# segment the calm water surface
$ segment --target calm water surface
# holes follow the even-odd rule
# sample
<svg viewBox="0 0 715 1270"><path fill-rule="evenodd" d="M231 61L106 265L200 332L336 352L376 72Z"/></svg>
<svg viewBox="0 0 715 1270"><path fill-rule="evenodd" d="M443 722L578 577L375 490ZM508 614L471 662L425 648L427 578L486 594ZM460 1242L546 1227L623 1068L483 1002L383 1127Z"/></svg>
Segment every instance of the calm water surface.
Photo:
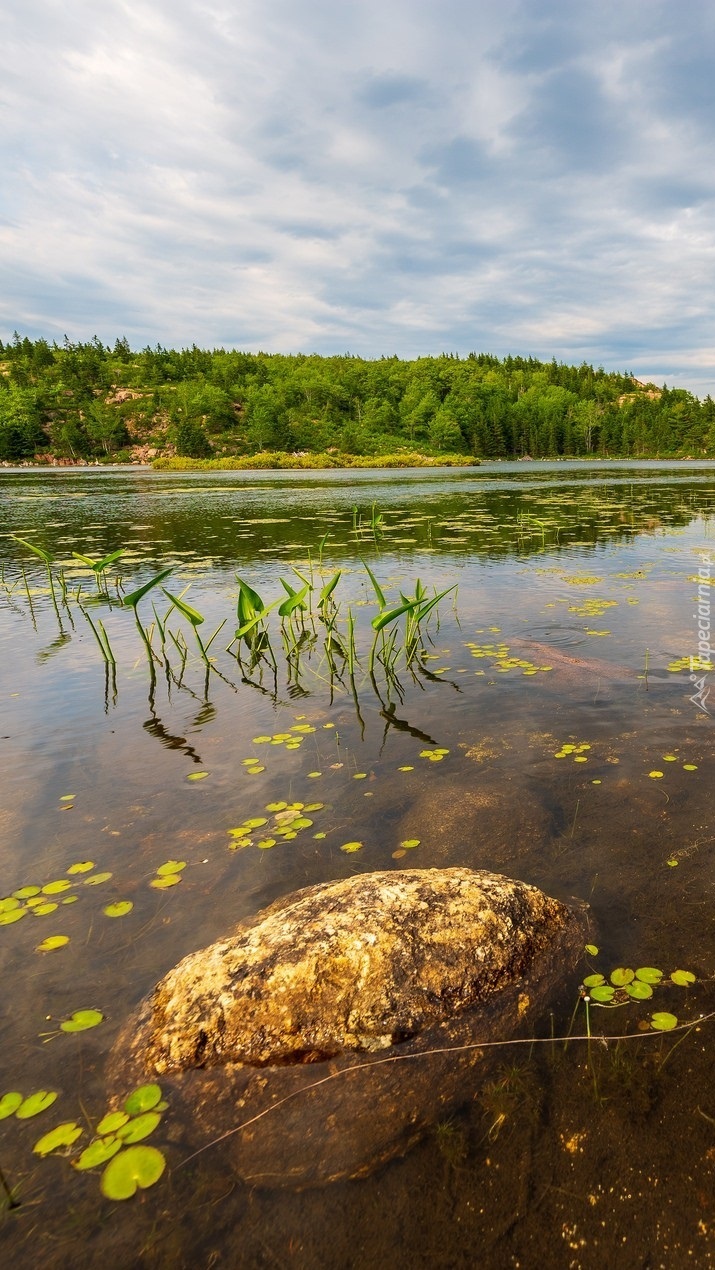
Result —
<svg viewBox="0 0 715 1270"><path fill-rule="evenodd" d="M707 711L708 667L690 673L714 530L715 464L515 464L461 472L172 474L120 470L0 471L1 840L0 896L69 879L71 887L44 893L49 910L0 927L2 1077L0 1091L56 1090L57 1103L35 1119L0 1121L0 1168L21 1204L0 1216L0 1241L16 1266L279 1267L650 1267L706 1266L715 1262L715 1087L712 1061L715 1000L713 722ZM106 1109L103 1063L122 1022L157 980L185 954L222 936L233 923L298 887L379 869L451 865L493 869L590 904L595 954L571 974L537 1031L540 1044L506 1047L496 1066L464 1089L464 1108L405 1157L363 1181L298 1194L252 1189L231 1178L218 1148L192 1161L170 1106L150 1141L166 1153L167 1171L154 1188L122 1204L101 1197L98 1172L77 1172L61 1154L39 1159L32 1145L60 1121L76 1121L91 1130ZM240 666L231 652L239 575L269 602L302 585L293 567L321 586L340 568L338 636L345 643L348 606L356 622L359 658L353 689L343 661L309 633L287 664L275 614L271 615L276 665ZM420 579L428 589L456 586L429 621L426 658L391 679L366 672L375 599L366 563L393 604ZM131 615L116 599L171 565L165 586L201 612L216 661L207 681L189 623L174 612L169 624L187 656L168 640L169 671L158 665L153 679ZM590 1010L592 1033L628 1039L552 1045L550 1036L583 1035L587 1023L577 987L585 974L643 966L694 972L693 987L657 986L651 999ZM323 804L293 840L232 850L229 831L277 800ZM97 559L121 547L125 554L107 572L110 598L93 604L94 582L73 552ZM11 533L50 552L69 589L54 612L42 564ZM78 599L103 622L118 664L110 675ZM99 1028L76 1034L58 1032L59 1021L90 1007L106 1015ZM152 888L158 867L171 859L187 863L178 886ZM693 1029L658 1035L648 1026L653 1011L668 1011ZM156 590L139 603L144 625L165 614L170 603ZM46 954L35 949L53 934L70 941ZM289 747L269 739L308 726ZM122 900L134 906L121 918L103 911Z"/></svg>

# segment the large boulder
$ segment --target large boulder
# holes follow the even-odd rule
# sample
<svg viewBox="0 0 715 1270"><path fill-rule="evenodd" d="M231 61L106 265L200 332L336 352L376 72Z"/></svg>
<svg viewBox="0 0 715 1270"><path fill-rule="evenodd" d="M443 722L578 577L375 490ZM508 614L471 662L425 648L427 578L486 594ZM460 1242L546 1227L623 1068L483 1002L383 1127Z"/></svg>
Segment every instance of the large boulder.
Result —
<svg viewBox="0 0 715 1270"><path fill-rule="evenodd" d="M554 986L575 961L584 943L584 910L554 900L532 886L487 872L453 868L375 873L311 887L286 896L208 948L190 954L165 976L122 1030L110 1058L109 1081L117 1098L144 1081L158 1079L173 1105L182 1104L188 1141L198 1149L219 1138L226 1139L237 1174L255 1184L307 1186L364 1174L408 1147L426 1128L470 1095L470 1072L495 1052L487 1043L507 1039L534 1020Z"/></svg>

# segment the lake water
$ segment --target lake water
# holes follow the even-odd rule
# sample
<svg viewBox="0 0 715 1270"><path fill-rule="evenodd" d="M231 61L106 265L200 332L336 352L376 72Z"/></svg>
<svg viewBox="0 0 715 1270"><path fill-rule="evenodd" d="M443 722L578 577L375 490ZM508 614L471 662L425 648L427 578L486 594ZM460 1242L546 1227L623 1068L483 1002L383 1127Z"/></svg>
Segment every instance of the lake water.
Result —
<svg viewBox="0 0 715 1270"><path fill-rule="evenodd" d="M0 1170L20 1205L0 1213L4 1260L19 1267L326 1267L671 1267L715 1264L715 1018L715 839L712 792L715 767L708 666L698 666L698 621L707 632L715 502L715 463L488 464L478 469L368 473L157 473L141 470L0 471L0 631L1 683L0 914L14 911L13 892L27 913L0 926L3 995L0 1093L52 1091L56 1103L32 1119L0 1120ZM219 1148L191 1160L170 1104L150 1139L168 1163L157 1185L120 1204L100 1194L100 1171L78 1171L70 1166L106 1110L104 1061L123 1022L159 978L184 955L217 939L238 921L298 887L380 869L454 865L491 869L536 884L557 898L588 901L595 952L570 971L532 1043L507 1046L487 1074L464 1087L464 1105L408 1154L364 1180L299 1193L253 1188L231 1177ZM328 652L319 620L281 636L277 609L267 619L275 662L235 656L237 574L269 604L312 577L317 592L338 571L335 645ZM367 672L376 596L367 565L392 606L422 583L430 594L455 586L423 624L426 656ZM591 1034L623 1039L581 1041L588 1024L578 985L586 975L643 966L664 971L651 996L588 1009ZM171 605L157 587L138 603L155 652L153 672L130 610L116 601L171 565L163 586L206 617L199 630L214 659L207 673L189 620L174 609L163 650L151 603L162 621ZM296 836L269 846L272 802L315 806ZM77 1122L85 1134L68 1152L38 1157L32 1145L60 1122ZM66 579L54 608L42 562L10 534L44 548ZM125 553L106 569L106 598L73 552L97 559L121 548ZM74 1034L59 1028L77 1010L102 1013L100 1025ZM117 671L103 659L89 620L103 622ZM185 862L176 885L152 887L169 861ZM357 661L351 681L347 663L348 609L355 623ZM269 824L243 842L228 831L263 816ZM676 1030L657 1032L650 1020L660 1012L676 1016ZM693 972L688 987L669 980L676 969ZM68 941L44 953L37 946L57 934Z"/></svg>

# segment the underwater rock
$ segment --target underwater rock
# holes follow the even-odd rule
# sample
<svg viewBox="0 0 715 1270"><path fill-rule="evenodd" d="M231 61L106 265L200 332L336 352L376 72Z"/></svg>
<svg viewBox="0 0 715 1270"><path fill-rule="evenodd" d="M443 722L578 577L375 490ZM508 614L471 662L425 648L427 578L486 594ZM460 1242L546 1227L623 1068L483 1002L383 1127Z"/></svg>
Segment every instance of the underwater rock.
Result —
<svg viewBox="0 0 715 1270"><path fill-rule="evenodd" d="M252 1184L307 1186L361 1176L408 1148L425 1129L471 1095L470 1070L486 1061L485 1042L510 1038L542 1009L550 991L577 957L584 943L584 911L546 896L535 887L488 872L453 868L372 873L315 886L287 895L208 948L190 954L165 976L123 1028L110 1057L109 1083L118 1100L143 1081L158 1080L172 1105L183 1104L188 1140L196 1150L224 1135L234 1171Z"/></svg>

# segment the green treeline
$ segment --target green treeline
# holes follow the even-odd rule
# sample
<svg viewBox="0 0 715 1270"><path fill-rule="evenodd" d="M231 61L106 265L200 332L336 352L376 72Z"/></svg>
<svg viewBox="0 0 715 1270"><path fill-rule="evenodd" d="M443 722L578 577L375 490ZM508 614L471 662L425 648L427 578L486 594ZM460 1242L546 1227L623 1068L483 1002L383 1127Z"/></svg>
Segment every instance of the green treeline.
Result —
<svg viewBox="0 0 715 1270"><path fill-rule="evenodd" d="M715 402L708 396L702 402L687 390L639 384L631 375L522 357L498 358L487 354L447 355L404 361L392 356L370 361L353 356L283 355L223 350L146 348L135 352L123 338L111 348L99 342L52 344L15 335L6 345L0 340L0 461L15 462L51 454L57 458L126 461L142 456L138 447L150 448L158 454L220 459L263 452L336 452L358 456L415 452L430 456L450 454L489 458L580 456L627 457L707 456L715 454Z"/></svg>

